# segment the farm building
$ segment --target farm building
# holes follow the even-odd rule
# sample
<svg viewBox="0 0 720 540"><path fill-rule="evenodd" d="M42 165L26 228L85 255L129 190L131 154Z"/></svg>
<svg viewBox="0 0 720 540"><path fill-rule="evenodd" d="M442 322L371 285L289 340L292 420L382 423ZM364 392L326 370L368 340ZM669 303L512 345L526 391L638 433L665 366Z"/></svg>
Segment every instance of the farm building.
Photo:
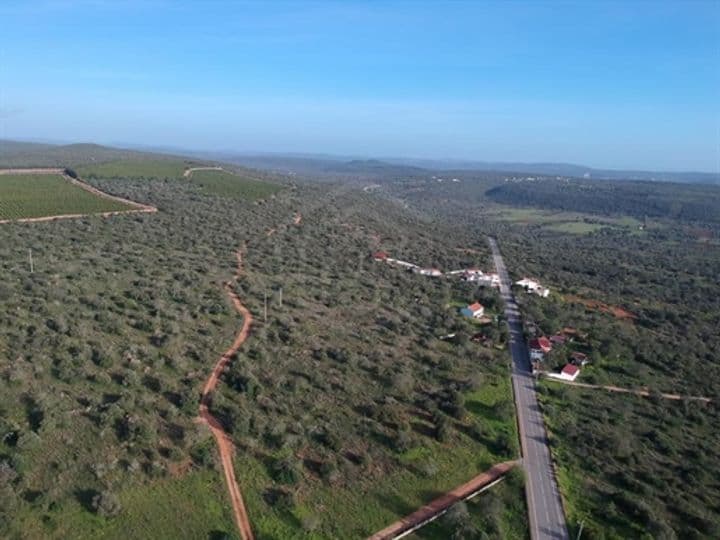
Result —
<svg viewBox="0 0 720 540"><path fill-rule="evenodd" d="M482 318L484 314L484 308L481 304L476 302L461 309L460 312L463 315L467 317L478 319Z"/></svg>

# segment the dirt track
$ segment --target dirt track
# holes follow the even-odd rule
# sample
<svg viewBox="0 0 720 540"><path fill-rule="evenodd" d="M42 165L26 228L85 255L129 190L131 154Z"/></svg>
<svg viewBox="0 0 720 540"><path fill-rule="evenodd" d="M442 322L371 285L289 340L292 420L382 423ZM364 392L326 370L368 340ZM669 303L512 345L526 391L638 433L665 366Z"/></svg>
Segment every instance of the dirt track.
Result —
<svg viewBox="0 0 720 540"><path fill-rule="evenodd" d="M189 178L194 171L207 170L223 171L222 167L216 166L208 166L206 167L197 167L186 169L183 174L183 177L188 178Z"/></svg>
<svg viewBox="0 0 720 540"><path fill-rule="evenodd" d="M497 464L468 482L457 487L436 499L409 515L383 529L369 537L368 540L389 540L401 537L415 529L420 525L432 520L440 515L457 502L467 499L486 486L497 480L518 464L517 460Z"/></svg>
<svg viewBox="0 0 720 540"><path fill-rule="evenodd" d="M573 386L592 389L600 389L612 392L621 393L627 393L649 398L653 393L646 389L632 389L606 385L596 385L564 380L551 377L546 377L547 380ZM698 401L707 403L712 401L712 398L704 396L689 396L677 394L665 393L656 393L654 394L666 399L675 400Z"/></svg>
<svg viewBox="0 0 720 540"><path fill-rule="evenodd" d="M209 427L217 443L226 482L230 496L236 523L242 539L247 540L253 540L254 536L250 524L246 508L235 475L232 458L233 450L233 445L221 424L209 411L208 403L223 371L230 361L232 357L247 339L253 319L251 313L242 303L232 287L232 281L228 281L223 285L235 308L243 316L243 323L231 346L222 356L215 366L202 391L199 413L200 417ZM242 271L242 253L236 251L237 265L236 273L234 277L235 282L240 276Z"/></svg>

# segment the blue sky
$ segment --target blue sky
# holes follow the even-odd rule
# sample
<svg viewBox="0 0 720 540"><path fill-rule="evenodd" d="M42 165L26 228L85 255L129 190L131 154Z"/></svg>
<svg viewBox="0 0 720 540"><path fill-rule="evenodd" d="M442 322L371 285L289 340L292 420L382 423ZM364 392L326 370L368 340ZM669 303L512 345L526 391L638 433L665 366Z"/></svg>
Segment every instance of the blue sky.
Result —
<svg viewBox="0 0 720 540"><path fill-rule="evenodd" d="M0 138L131 143L219 150L323 153L512 161L565 161L600 167L720 171L720 2L505 1L501 2L224 2L4 0L0 5Z"/></svg>

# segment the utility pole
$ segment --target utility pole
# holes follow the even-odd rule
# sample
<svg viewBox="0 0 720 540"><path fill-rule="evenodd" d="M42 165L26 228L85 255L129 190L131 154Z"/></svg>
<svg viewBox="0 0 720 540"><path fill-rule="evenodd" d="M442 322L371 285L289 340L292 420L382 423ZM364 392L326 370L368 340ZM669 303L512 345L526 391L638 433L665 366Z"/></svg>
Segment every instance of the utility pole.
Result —
<svg viewBox="0 0 720 540"><path fill-rule="evenodd" d="M267 323L267 291L265 291L264 296L264 322Z"/></svg>
<svg viewBox="0 0 720 540"><path fill-rule="evenodd" d="M30 273L34 273L34 268L32 254L32 250L30 247L28 250L29 259Z"/></svg>
<svg viewBox="0 0 720 540"><path fill-rule="evenodd" d="M282 307L283 305L283 289L284 288L280 287L279 294L279 306Z"/></svg>

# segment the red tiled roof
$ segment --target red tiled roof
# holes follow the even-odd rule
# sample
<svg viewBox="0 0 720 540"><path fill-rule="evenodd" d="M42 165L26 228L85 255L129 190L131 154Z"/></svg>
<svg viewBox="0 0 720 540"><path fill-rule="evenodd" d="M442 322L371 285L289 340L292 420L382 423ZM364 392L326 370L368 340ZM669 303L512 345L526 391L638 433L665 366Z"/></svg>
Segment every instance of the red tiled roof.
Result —
<svg viewBox="0 0 720 540"><path fill-rule="evenodd" d="M386 252L382 251L379 251L373 254L373 258L378 259L384 259L388 258L388 254Z"/></svg>
<svg viewBox="0 0 720 540"><path fill-rule="evenodd" d="M474 312L476 312L484 309L484 308L480 303L476 302L468 306L468 310L469 309Z"/></svg>
<svg viewBox="0 0 720 540"><path fill-rule="evenodd" d="M571 354L571 357L574 359L581 360L585 360L587 359L587 355L585 353L579 352L576 351Z"/></svg>
<svg viewBox="0 0 720 540"><path fill-rule="evenodd" d="M572 376L579 372L580 370L578 367L572 364L566 364L562 370L562 374L563 373L567 375Z"/></svg>
<svg viewBox="0 0 720 540"><path fill-rule="evenodd" d="M540 348L550 350L552 349L552 343L545 337L541 337L537 339L537 342Z"/></svg>

